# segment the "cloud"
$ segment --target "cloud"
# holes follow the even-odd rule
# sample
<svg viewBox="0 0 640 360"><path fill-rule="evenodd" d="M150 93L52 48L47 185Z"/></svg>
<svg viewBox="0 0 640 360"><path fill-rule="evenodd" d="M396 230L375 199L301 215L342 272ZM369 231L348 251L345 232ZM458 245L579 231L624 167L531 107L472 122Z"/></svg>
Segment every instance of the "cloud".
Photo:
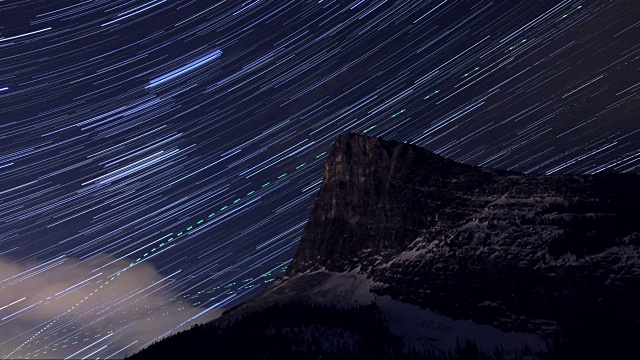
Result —
<svg viewBox="0 0 640 360"><path fill-rule="evenodd" d="M168 276L159 273L150 262L141 262L130 268L131 259L117 260L108 254L103 254L81 261L75 258L58 258L45 263L28 262L16 263L5 257L0 256L0 337L0 357L60 358L103 357L109 356L119 358L137 351L146 344L166 334L168 328L176 331L186 329L196 323L206 322L218 316L221 310L203 312L206 308L199 308L181 300L171 288L176 274Z"/></svg>

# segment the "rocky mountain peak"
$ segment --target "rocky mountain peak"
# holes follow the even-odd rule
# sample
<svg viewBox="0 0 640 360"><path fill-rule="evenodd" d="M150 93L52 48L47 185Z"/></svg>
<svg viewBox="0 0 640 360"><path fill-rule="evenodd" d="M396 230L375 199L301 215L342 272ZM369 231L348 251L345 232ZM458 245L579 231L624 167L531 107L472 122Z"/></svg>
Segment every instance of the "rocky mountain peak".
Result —
<svg viewBox="0 0 640 360"><path fill-rule="evenodd" d="M518 330L542 333L555 327L548 324L572 323L585 316L616 319L640 319L640 295L629 295L628 289L640 289L640 180L640 175L614 174L543 176L480 168L446 159L417 146L353 134L338 137L327 159L323 182L288 274L292 275L319 269L335 272L356 270L377 284L372 291L401 301L426 307L456 318L468 318L506 330ZM535 319L543 319L544 326Z"/></svg>
<svg viewBox="0 0 640 360"><path fill-rule="evenodd" d="M338 137L330 152L325 165L323 183L293 263L289 268L289 275L320 266L337 271L346 270L352 265L359 264L361 250L397 252L418 236L421 230L432 222L429 212L434 214L443 204L448 195L437 190L453 179L466 178L488 178L494 172L449 160L415 145L350 133ZM497 171L500 175L509 173Z"/></svg>

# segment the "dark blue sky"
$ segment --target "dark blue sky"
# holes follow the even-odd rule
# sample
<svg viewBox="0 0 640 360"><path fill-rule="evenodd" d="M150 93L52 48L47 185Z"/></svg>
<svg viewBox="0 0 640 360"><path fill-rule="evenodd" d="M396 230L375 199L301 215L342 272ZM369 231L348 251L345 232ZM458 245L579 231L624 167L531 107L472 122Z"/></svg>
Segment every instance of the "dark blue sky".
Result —
<svg viewBox="0 0 640 360"><path fill-rule="evenodd" d="M171 309L189 314L153 324L162 333L179 327L185 319L199 320L252 294L273 279L290 260L321 181L325 153L338 133L353 131L417 144L444 156L471 164L544 174L615 172L640 172L639 71L640 5L634 0L604 1L575 0L553 1L251 1L28 1L0 2L0 261L0 292L0 329L13 335L0 344L1 354L40 356L125 356L145 344L148 338L130 346L122 340L136 337L126 331L146 326L131 313L132 301L150 292L164 294L138 316L159 319ZM110 279L137 271L141 274L126 291L105 283ZM97 301L66 301L74 296L84 300L83 292L104 295ZM38 290L47 284L70 288L59 294ZM106 274L116 264L122 267Z"/></svg>

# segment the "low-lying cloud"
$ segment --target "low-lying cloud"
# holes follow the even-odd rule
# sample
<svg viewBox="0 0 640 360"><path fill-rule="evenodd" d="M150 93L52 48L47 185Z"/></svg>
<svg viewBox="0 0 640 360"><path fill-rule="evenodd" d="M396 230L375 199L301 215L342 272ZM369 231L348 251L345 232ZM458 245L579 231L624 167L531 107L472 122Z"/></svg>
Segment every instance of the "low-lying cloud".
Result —
<svg viewBox="0 0 640 360"><path fill-rule="evenodd" d="M16 263L5 257L0 257L0 357L59 358L107 357L120 358L137 351L143 346L172 330L176 331L185 329L196 323L208 321L216 317L219 312L203 312L205 308L197 308L181 300L171 289L172 277L158 273L152 264L145 262L130 267L131 259L116 260L111 256L103 254L83 261L73 258L61 258L45 263Z"/></svg>

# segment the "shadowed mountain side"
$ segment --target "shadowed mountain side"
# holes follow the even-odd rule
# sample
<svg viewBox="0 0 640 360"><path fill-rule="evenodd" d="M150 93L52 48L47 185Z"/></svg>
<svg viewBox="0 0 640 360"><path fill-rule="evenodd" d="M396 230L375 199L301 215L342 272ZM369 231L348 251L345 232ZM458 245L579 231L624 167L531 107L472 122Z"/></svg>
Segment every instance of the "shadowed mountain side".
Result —
<svg viewBox="0 0 640 360"><path fill-rule="evenodd" d="M374 304L347 308L298 304L282 304L267 307L237 319L225 326L215 323L193 327L188 331L179 333L149 347L143 351L133 355L130 359L186 358L255 359L373 359L439 360L486 359L503 358L504 351L498 347L489 352L481 351L472 341L460 342L451 350L444 352L437 349L425 348L404 348L402 339L390 332L379 309ZM537 358L536 353L530 350L525 350L523 358Z"/></svg>

